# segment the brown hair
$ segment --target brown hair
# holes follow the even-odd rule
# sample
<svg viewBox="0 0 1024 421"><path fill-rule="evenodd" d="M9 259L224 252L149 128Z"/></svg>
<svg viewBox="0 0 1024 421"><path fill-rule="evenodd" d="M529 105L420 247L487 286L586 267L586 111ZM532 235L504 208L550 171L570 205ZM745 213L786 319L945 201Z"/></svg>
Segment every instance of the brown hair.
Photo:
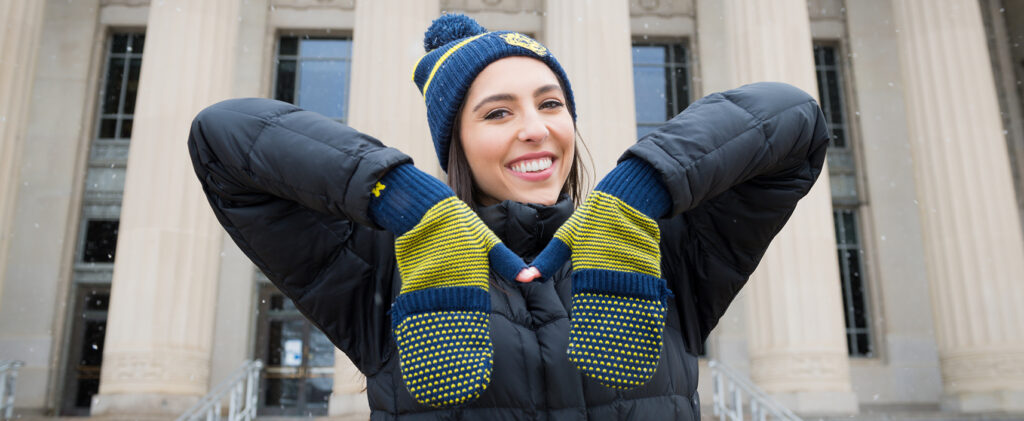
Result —
<svg viewBox="0 0 1024 421"><path fill-rule="evenodd" d="M462 113L461 108L455 119L452 131L452 137L449 147L449 158L447 176L447 183L452 189L458 198L474 209L478 208L483 194L476 183L461 143L461 138L459 131ZM586 191L585 178L591 175L582 161L580 151L581 146L586 149L588 158L590 154L578 131L574 120L575 145L572 164L566 180L562 187L560 194L568 194L576 205L580 204Z"/></svg>

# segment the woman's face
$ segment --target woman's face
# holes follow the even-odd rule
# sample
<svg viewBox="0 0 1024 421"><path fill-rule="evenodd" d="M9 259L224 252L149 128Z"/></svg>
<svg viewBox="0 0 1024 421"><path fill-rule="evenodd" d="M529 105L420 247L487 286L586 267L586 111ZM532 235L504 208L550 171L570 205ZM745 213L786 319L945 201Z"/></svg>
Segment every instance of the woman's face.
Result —
<svg viewBox="0 0 1024 421"><path fill-rule="evenodd" d="M462 113L459 129L462 147L474 179L483 196L480 200L484 206L505 200L550 205L556 202L570 171L574 154L574 123L568 109L565 96L554 73L541 61L525 57L507 57L491 63L478 75L470 87Z"/></svg>

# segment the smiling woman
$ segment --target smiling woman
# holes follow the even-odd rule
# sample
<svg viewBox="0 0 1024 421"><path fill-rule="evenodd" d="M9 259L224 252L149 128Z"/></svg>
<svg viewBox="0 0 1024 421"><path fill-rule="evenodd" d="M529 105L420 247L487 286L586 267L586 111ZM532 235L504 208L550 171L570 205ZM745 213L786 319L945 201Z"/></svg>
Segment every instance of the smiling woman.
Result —
<svg viewBox="0 0 1024 421"><path fill-rule="evenodd" d="M756 84L704 98L630 147L590 194L583 199L574 96L567 76L550 51L532 38L513 32L489 32L464 15L444 15L433 23L424 37L425 52L412 77L424 99L432 140L451 187L412 166L408 156L332 119L287 104L259 99L228 100L205 109L194 121L189 145L194 165L216 215L235 241L274 284L365 374L372 419L468 420L517 419L659 419L698 420L697 359L703 343L796 205L821 171L827 136L820 110L808 94L784 84Z"/></svg>

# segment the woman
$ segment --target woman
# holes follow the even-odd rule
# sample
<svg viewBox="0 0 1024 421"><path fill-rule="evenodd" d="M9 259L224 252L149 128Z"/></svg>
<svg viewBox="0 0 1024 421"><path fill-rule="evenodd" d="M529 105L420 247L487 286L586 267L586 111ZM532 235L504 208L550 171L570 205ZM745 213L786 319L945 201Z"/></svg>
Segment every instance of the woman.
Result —
<svg viewBox="0 0 1024 421"><path fill-rule="evenodd" d="M366 376L368 397L374 420L495 419L698 420L697 359L702 343L757 264L768 245L821 172L828 135L820 109L810 96L788 85L763 83L705 97L627 150L616 167L576 209L581 189L573 93L564 71L548 50L523 34L486 31L466 16L446 14L432 24L425 39L426 54L417 65L413 79L425 99L432 138L452 188L415 169L406 155L352 129L284 103L262 99L229 100L212 106L196 116L189 142L193 164L218 219L243 251Z"/></svg>

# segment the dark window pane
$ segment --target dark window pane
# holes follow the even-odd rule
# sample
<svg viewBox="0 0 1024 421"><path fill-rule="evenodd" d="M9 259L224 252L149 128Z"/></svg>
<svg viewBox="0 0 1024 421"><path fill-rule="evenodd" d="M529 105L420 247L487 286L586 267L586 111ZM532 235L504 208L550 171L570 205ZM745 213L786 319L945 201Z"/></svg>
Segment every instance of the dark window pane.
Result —
<svg viewBox="0 0 1024 421"><path fill-rule="evenodd" d="M270 310L275 311L288 311L297 312L297 308L295 307L293 302L282 294L278 293L274 294L270 297Z"/></svg>
<svg viewBox="0 0 1024 421"><path fill-rule="evenodd" d="M133 119L123 119L121 125L121 129L119 137L121 139L130 139L132 131L133 123Z"/></svg>
<svg viewBox="0 0 1024 421"><path fill-rule="evenodd" d="M283 309L285 297L280 294L275 294L270 297L270 310L279 310Z"/></svg>
<svg viewBox="0 0 1024 421"><path fill-rule="evenodd" d="M300 41L300 49L301 57L306 58L347 58L351 56L351 41L347 40L327 39L307 39Z"/></svg>
<svg viewBox="0 0 1024 421"><path fill-rule="evenodd" d="M681 64L686 65L686 57L687 55L685 46L681 44L673 44L672 47L672 55L671 59L673 63Z"/></svg>
<svg viewBox="0 0 1024 421"><path fill-rule="evenodd" d="M77 392L75 396L75 406L82 408L89 408L91 405L91 398L98 393L99 379L81 379L77 381Z"/></svg>
<svg viewBox="0 0 1024 421"><path fill-rule="evenodd" d="M871 356L873 353L872 344L869 335L866 333L860 333L856 335L855 342L857 346L859 355L867 356Z"/></svg>
<svg viewBox="0 0 1024 421"><path fill-rule="evenodd" d="M279 48L279 55L291 55L293 56L298 54L298 39L295 37L282 37L280 41Z"/></svg>
<svg viewBox="0 0 1024 421"><path fill-rule="evenodd" d="M91 220L87 222L85 243L83 253L82 261L87 262L110 263L114 261L119 220Z"/></svg>
<svg viewBox="0 0 1024 421"><path fill-rule="evenodd" d="M333 378L329 377L319 377L317 378L312 378L307 380L306 385L306 399L308 408L327 408L328 402L333 386Z"/></svg>
<svg viewBox="0 0 1024 421"><path fill-rule="evenodd" d="M269 407L290 408L297 406L298 402L298 393L299 383L297 379L276 379L268 378L266 382L265 399L265 405Z"/></svg>
<svg viewBox="0 0 1024 421"><path fill-rule="evenodd" d="M95 291L86 296L85 301L85 309L91 311L107 311L109 304L109 292L104 292Z"/></svg>
<svg viewBox="0 0 1024 421"><path fill-rule="evenodd" d="M672 75L673 79L671 83L674 89L674 95L668 105L668 118L672 118L684 109L689 105L689 92L688 73L685 67L677 67L673 69Z"/></svg>
<svg viewBox="0 0 1024 421"><path fill-rule="evenodd" d="M111 53L122 53L126 52L128 44L129 36L128 34L116 34L112 37L111 48Z"/></svg>
<svg viewBox="0 0 1024 421"><path fill-rule="evenodd" d="M841 99L842 95L839 84L838 75L836 71L833 70L825 72L826 82L826 88L828 93L829 99L830 116L829 120L836 123L842 122L843 114L843 105Z"/></svg>
<svg viewBox="0 0 1024 421"><path fill-rule="evenodd" d="M833 213L834 218L834 222L835 234L837 241L837 243L841 244L843 243L842 239L843 235L841 224L841 210L835 210Z"/></svg>
<svg viewBox="0 0 1024 421"><path fill-rule="evenodd" d="M277 72L277 79L275 87L275 99L290 103L295 103L295 92L296 62L293 60L283 60L279 60Z"/></svg>
<svg viewBox="0 0 1024 421"><path fill-rule="evenodd" d="M849 265L850 283L850 294L853 307L853 314L852 327L863 328L867 328L867 318L863 285L860 278L860 262L859 253L855 252L847 252L848 256L847 261Z"/></svg>
<svg viewBox="0 0 1024 421"><path fill-rule="evenodd" d="M846 139L845 131L841 128L837 127L833 127L831 131L832 135L831 142L832 140L832 146L838 148L845 148L847 144Z"/></svg>
<svg viewBox="0 0 1024 421"><path fill-rule="evenodd" d="M107 70L107 76L104 88L104 94L102 100L102 113L107 114L115 114L119 112L120 97L121 91L122 81L124 73L125 60L120 58L112 58L109 62Z"/></svg>
<svg viewBox="0 0 1024 421"><path fill-rule="evenodd" d="M100 366L102 362L102 356L105 333L106 320L99 320L97 321L91 320L85 322L82 351L80 361L80 365L85 366Z"/></svg>
<svg viewBox="0 0 1024 421"><path fill-rule="evenodd" d="M136 58L130 61L129 66L128 80L126 86L125 106L122 112L125 114L133 114L134 110L139 81L141 66L141 59Z"/></svg>
<svg viewBox="0 0 1024 421"><path fill-rule="evenodd" d="M145 34L132 34L132 40L131 53L141 55L143 52L144 43L145 39Z"/></svg>
<svg viewBox="0 0 1024 421"><path fill-rule="evenodd" d="M843 218L845 229L845 239L847 244L859 246L859 241L857 233L859 228L856 219L856 213L851 210L845 210L843 213Z"/></svg>
<svg viewBox="0 0 1024 421"><path fill-rule="evenodd" d="M98 137L102 139L112 139L116 137L116 132L117 120L113 118L103 118L100 123L99 133Z"/></svg>

